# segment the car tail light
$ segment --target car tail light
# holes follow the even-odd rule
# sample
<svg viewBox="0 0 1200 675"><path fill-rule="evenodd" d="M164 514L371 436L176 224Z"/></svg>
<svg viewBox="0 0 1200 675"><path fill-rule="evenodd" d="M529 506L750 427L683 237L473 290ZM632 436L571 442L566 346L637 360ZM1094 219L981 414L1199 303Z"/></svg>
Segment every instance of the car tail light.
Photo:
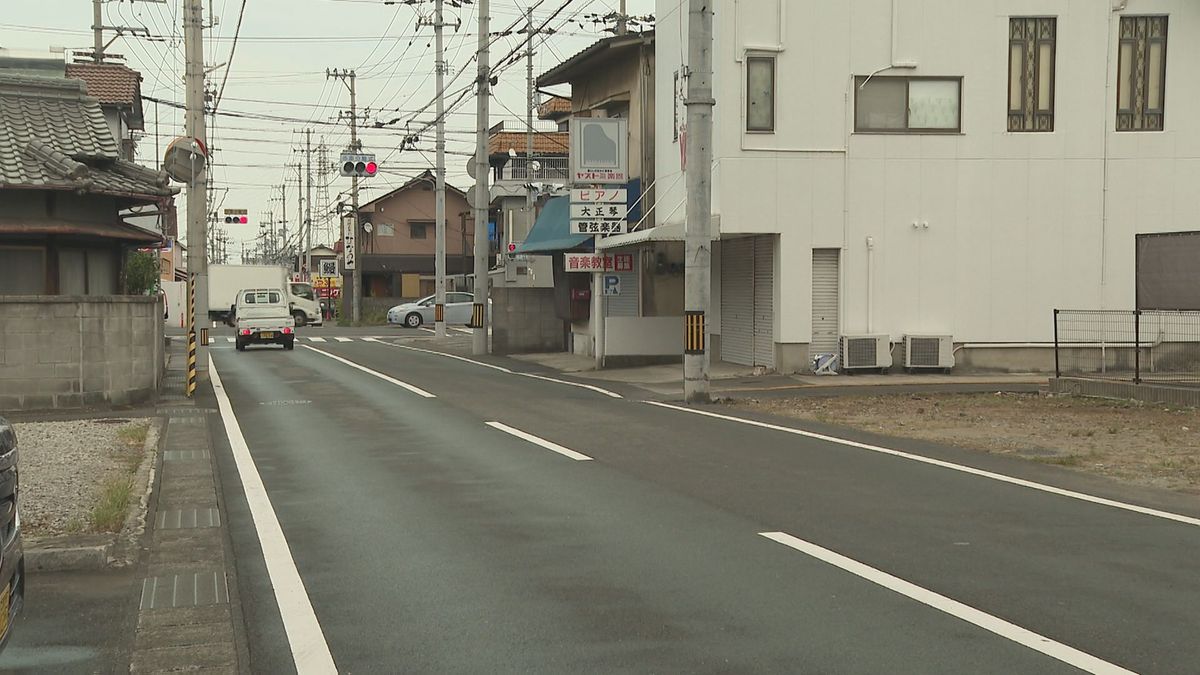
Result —
<svg viewBox="0 0 1200 675"><path fill-rule="evenodd" d="M292 334L293 332L293 328L289 327L285 327L281 330L283 334Z"/></svg>
<svg viewBox="0 0 1200 675"><path fill-rule="evenodd" d="M239 331L241 335L245 336L251 334L251 330L249 329L242 329Z"/></svg>

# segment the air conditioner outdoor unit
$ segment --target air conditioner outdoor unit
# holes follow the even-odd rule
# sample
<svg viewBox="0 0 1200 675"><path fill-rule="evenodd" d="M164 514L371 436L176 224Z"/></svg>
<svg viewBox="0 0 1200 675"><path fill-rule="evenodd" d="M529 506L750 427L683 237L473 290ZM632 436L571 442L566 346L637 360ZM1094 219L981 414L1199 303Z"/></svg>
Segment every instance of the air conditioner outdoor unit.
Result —
<svg viewBox="0 0 1200 675"><path fill-rule="evenodd" d="M952 337L948 335L904 335L904 368L909 369L939 369L948 370L954 367L953 342Z"/></svg>
<svg viewBox="0 0 1200 675"><path fill-rule="evenodd" d="M885 334L841 335L840 349L841 353L841 366L843 370L869 369L886 370L892 366L890 336Z"/></svg>

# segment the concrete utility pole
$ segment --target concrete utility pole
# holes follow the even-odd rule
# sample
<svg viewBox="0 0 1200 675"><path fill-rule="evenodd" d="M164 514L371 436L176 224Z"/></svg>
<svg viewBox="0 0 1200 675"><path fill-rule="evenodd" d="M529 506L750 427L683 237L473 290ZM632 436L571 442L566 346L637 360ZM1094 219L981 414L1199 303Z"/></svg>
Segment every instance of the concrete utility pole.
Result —
<svg viewBox="0 0 1200 675"><path fill-rule="evenodd" d="M361 319L361 301L362 289L361 262L358 255L361 251L359 231L359 196L358 177L353 175L352 180L351 200L355 232L354 241L355 250L353 254L355 265L351 275L351 318L354 323L358 323ZM343 81L349 89L350 99L349 119L351 139L351 151L356 153L362 150L358 140L357 129L356 86L355 88L356 74L354 70L326 71L327 79L331 77Z"/></svg>
<svg viewBox="0 0 1200 675"><path fill-rule="evenodd" d="M305 200L304 193L304 177L302 173L303 165L299 163L296 164L297 176L297 221L299 224L297 234L297 251L290 257L289 264L289 268L298 268L298 259L300 259L300 254L299 247L303 245L304 239L306 221L304 211Z"/></svg>
<svg viewBox="0 0 1200 675"><path fill-rule="evenodd" d="M282 243L276 246L276 258L281 261L286 252L287 246L287 221L286 216L287 212L286 203L286 178L285 181L281 186L281 235L280 239Z"/></svg>
<svg viewBox="0 0 1200 675"><path fill-rule="evenodd" d="M93 49L92 58L95 63L99 63L103 62L104 52L103 27L102 6L103 0L93 0Z"/></svg>
<svg viewBox="0 0 1200 675"><path fill-rule="evenodd" d="M527 11L526 31L528 40L526 55L527 76L526 147L526 178L528 183L526 193L525 232L523 236L527 237L534 224L535 202L532 173L534 146L533 114L535 91L535 83L533 73L533 44L534 34L532 8Z"/></svg>
<svg viewBox="0 0 1200 675"><path fill-rule="evenodd" d="M306 278L311 278L312 220L311 208L312 202L311 139L311 129L306 129L306 163L305 234L305 270Z"/></svg>
<svg viewBox="0 0 1200 675"><path fill-rule="evenodd" d="M474 269L475 278L473 318L482 320L474 321L473 352L477 356L488 353L488 327L491 321L487 311L489 291L488 248L489 243L487 229L490 200L488 150L490 78L489 55L489 0L478 0L479 13L478 18L477 135L476 163Z"/></svg>
<svg viewBox="0 0 1200 675"><path fill-rule="evenodd" d="M436 295L435 302L435 337L440 338L446 337L446 327L444 313L446 298L446 233L447 221L446 217L445 156L444 87L444 76L445 70L443 44L443 0L436 0L434 21L436 58L435 64L437 97L436 112L436 175L435 236L436 240L435 255Z"/></svg>
<svg viewBox="0 0 1200 675"><path fill-rule="evenodd" d="M627 34L627 24L628 18L627 13L626 0L620 0L619 7L619 11L616 23L616 35L623 35Z"/></svg>
<svg viewBox="0 0 1200 675"><path fill-rule="evenodd" d="M185 0L183 10L183 27L185 47L185 134L207 148L204 90L203 21L202 0ZM198 327L207 322L208 302L207 269L208 265L207 234L208 203L207 198L207 169L192 176L187 187L187 233L188 237L187 264L189 273L195 276L195 303L191 326ZM197 348L197 370L203 373L208 371L207 345L200 341Z"/></svg>
<svg viewBox="0 0 1200 675"><path fill-rule="evenodd" d="M715 104L712 89L712 0L689 0L687 92L686 104L687 124L686 154L688 161L686 173L685 278L685 310L687 325L697 333L698 342L686 345L684 360L684 394L687 403L709 402L709 358L706 320L710 304L711 239L712 109Z"/></svg>

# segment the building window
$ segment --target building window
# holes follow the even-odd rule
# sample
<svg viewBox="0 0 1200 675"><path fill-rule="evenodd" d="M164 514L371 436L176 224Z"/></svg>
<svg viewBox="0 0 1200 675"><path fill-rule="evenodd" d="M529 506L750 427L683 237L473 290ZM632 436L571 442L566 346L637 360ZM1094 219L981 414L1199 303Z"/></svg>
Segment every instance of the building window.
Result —
<svg viewBox="0 0 1200 675"><path fill-rule="evenodd" d="M856 78L855 131L871 133L939 133L958 132L961 128L961 115L960 106L962 78L956 78L860 76Z"/></svg>
<svg viewBox="0 0 1200 675"><path fill-rule="evenodd" d="M774 107L775 99L775 57L754 56L746 58L747 87L746 131L773 132L775 127Z"/></svg>
<svg viewBox="0 0 1200 675"><path fill-rule="evenodd" d="M1056 19L1051 17L1016 17L1010 18L1008 132L1049 132L1054 130L1054 96Z"/></svg>
<svg viewBox="0 0 1200 675"><path fill-rule="evenodd" d="M409 222L410 238L413 239L427 239L427 232L432 223L422 222Z"/></svg>
<svg viewBox="0 0 1200 675"><path fill-rule="evenodd" d="M395 225L388 223L380 223L378 232L379 236L395 236Z"/></svg>
<svg viewBox="0 0 1200 675"><path fill-rule="evenodd" d="M1168 20L1167 16L1123 16L1120 21L1116 124L1116 131L1162 131L1164 122L1166 58Z"/></svg>

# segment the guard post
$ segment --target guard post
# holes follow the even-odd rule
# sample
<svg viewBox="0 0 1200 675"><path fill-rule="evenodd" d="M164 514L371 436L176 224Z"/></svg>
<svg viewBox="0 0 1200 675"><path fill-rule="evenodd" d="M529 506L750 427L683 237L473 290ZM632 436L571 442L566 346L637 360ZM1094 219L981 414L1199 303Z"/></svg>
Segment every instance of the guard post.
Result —
<svg viewBox="0 0 1200 675"><path fill-rule="evenodd" d="M197 340L195 320L195 286L196 274L189 274L187 293L187 365L186 396L190 399L194 394L197 384Z"/></svg>

